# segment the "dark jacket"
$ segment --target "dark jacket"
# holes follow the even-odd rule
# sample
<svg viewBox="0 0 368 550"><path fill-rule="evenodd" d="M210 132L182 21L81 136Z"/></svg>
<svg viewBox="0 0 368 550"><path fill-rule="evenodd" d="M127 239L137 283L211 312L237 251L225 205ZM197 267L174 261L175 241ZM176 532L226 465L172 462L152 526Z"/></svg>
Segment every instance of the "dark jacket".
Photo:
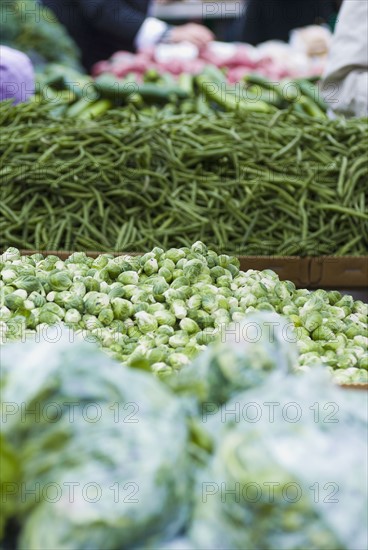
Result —
<svg viewBox="0 0 368 550"><path fill-rule="evenodd" d="M42 3L51 9L78 45L82 53L82 63L88 71L95 62L108 58L115 52L119 50L134 51L134 40L136 35L147 15L150 0L42 0Z"/></svg>
<svg viewBox="0 0 368 550"><path fill-rule="evenodd" d="M248 0L244 20L243 34L240 40L255 45L268 40L275 40L289 41L289 34L292 29L314 24L328 23L336 11L336 2L332 0Z"/></svg>

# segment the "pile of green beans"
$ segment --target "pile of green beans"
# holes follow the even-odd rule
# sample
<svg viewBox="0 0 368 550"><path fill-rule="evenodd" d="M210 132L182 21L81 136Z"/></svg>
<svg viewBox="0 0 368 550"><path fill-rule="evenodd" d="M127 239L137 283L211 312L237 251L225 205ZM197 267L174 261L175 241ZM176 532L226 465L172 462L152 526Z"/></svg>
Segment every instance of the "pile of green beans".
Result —
<svg viewBox="0 0 368 550"><path fill-rule="evenodd" d="M164 248L186 246L199 239L217 251L240 255L365 255L368 247L367 176L368 131L366 119L344 120L322 120L284 111L273 114L253 113L173 114L166 108L141 112L132 107L112 110L97 120L54 119L48 105L24 104L13 107L6 101L0 104L1 144L1 179L0 224L1 246L43 250L147 251L157 245Z"/></svg>

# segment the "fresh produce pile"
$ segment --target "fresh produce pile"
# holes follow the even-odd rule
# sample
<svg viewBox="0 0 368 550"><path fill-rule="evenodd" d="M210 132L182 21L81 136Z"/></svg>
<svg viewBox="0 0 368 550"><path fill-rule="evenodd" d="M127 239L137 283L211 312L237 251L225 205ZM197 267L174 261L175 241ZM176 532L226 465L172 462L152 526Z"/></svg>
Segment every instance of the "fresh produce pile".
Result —
<svg viewBox="0 0 368 550"><path fill-rule="evenodd" d="M2 467L0 471L2 507L0 540L13 538L13 548L62 549L78 548L119 550L125 548L180 550L228 549L313 550L354 550L364 548L366 537L367 469L367 393L340 389L331 384L321 369L298 377L289 372L287 365L294 351L292 344L282 345L276 328L276 336L265 348L263 339L248 345L245 353L239 353L239 342L233 341L198 357L197 365L202 373L207 372L212 391L210 402L204 394L174 394L157 379L146 373L123 367L104 355L93 345L78 338L73 342L64 334L39 341L27 341L10 344L3 349L0 382L4 407L0 453ZM198 369L192 369L191 382L196 387ZM260 324L263 333L270 321L267 315ZM232 355L238 356L237 370L231 362ZM275 405L270 416L265 405Z"/></svg>
<svg viewBox="0 0 368 550"><path fill-rule="evenodd" d="M228 43L213 41L200 51L192 44L159 44L154 47L145 49L135 54L125 51L119 51L112 55L110 59L101 61L95 64L92 71L94 76L108 73L120 78L125 77L130 73L134 73L139 76L150 70L155 70L160 73L169 72L174 75L185 73L198 75L207 64L223 69L229 82L235 82L241 79L247 74L255 72L270 79L278 81L284 78L303 78L323 73L324 62L316 62L316 57L312 58L295 49L288 44L277 41L271 41L255 47L242 43Z"/></svg>
<svg viewBox="0 0 368 550"><path fill-rule="evenodd" d="M288 109L324 119L327 107L316 84L319 78L305 79L283 79L278 82L272 82L268 79L257 74L249 74L234 84L229 84L224 73L214 66L206 66L202 72L195 77L184 72L177 78L168 73L161 73L154 69L149 70L142 75L131 73L122 79L110 74L101 75L94 79L58 64L50 64L38 75L36 101L43 99L55 105L55 114L70 117L82 117L97 116L117 106L132 104L137 108L146 110L153 106L161 107L168 103L171 111L177 113L209 113L213 110L232 111L250 111L271 113L278 109Z"/></svg>
<svg viewBox="0 0 368 550"><path fill-rule="evenodd" d="M80 55L77 47L62 25L57 20L56 15L40 2L35 0L8 0L0 3L0 29L1 43L24 52L29 55L33 63L37 68L41 68L46 64L51 62L62 63L69 67L82 70L79 61Z"/></svg>
<svg viewBox="0 0 368 550"><path fill-rule="evenodd" d="M209 115L173 115L163 109L157 112L142 113L132 107L114 110L95 121L66 118L55 120L48 105L24 104L11 107L7 101L0 105L2 136L0 147L2 184L0 229L2 249L12 245L22 249L47 250L146 251L156 246L164 248L188 246L199 239L217 251L238 255L365 255L368 247L367 187L366 182L368 137L366 119L325 120L279 111L273 115L257 113L220 113Z"/></svg>
<svg viewBox="0 0 368 550"><path fill-rule="evenodd" d="M27 331L36 331L42 335L48 326L63 322L75 331L84 331L95 339L105 350L123 363L133 367L151 370L161 376L181 370L210 343L237 329L245 314L258 311L274 312L286 316L296 333L300 355L294 366L303 370L317 364L325 364L338 382L367 382L368 305L334 291L296 289L291 281L281 281L273 271L240 271L238 259L225 255L218 255L210 250L200 241L187 248L163 250L157 247L142 256L114 256L105 254L93 259L80 252L76 252L63 262L57 256L37 254L22 257L18 250L10 248L1 257L1 302L0 319L4 341L22 338Z"/></svg>

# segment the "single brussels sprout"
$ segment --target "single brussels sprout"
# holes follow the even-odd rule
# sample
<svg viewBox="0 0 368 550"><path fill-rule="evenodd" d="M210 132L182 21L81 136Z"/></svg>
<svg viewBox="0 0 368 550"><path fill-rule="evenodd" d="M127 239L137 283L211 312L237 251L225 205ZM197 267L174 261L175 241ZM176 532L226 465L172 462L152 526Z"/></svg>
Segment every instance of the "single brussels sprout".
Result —
<svg viewBox="0 0 368 550"><path fill-rule="evenodd" d="M176 353L172 353L169 357L168 362L171 367L176 370L180 370L184 367L190 363L190 359L183 353L179 353L175 352Z"/></svg>
<svg viewBox="0 0 368 550"><path fill-rule="evenodd" d="M143 333L145 333L157 330L158 326L158 322L154 316L144 311L139 311L135 316L139 330Z"/></svg>
<svg viewBox="0 0 368 550"><path fill-rule="evenodd" d="M13 247L8 247L1 256L1 261L6 262L13 262L20 259L21 255L20 256L20 252L17 248Z"/></svg>
<svg viewBox="0 0 368 550"><path fill-rule="evenodd" d="M303 323L308 332L312 332L317 328L322 325L323 321L323 317L319 311L315 311L315 312L308 313L308 315L302 318Z"/></svg>
<svg viewBox="0 0 368 550"><path fill-rule="evenodd" d="M109 299L107 295L99 292L91 291L86 294L83 299L87 313L94 315L98 315L103 308L108 307L110 303Z"/></svg>
<svg viewBox="0 0 368 550"><path fill-rule="evenodd" d="M1 275L2 279L6 285L7 284L12 283L17 279L18 276L17 271L11 268L7 268L9 269L4 269L1 271Z"/></svg>
<svg viewBox="0 0 368 550"><path fill-rule="evenodd" d="M113 313L114 318L118 320L122 320L123 321L129 318L133 315L133 306L131 302L125 299L121 298L115 298L111 300L111 305Z"/></svg>
<svg viewBox="0 0 368 550"><path fill-rule="evenodd" d="M123 298L125 295L125 287L120 283L113 283L110 288L110 290L108 294L110 300L112 300L115 298Z"/></svg>
<svg viewBox="0 0 368 550"><path fill-rule="evenodd" d="M20 296L14 293L10 294L7 294L4 299L4 304L9 310L14 311L15 311L20 308L23 307L24 300L25 299Z"/></svg>
<svg viewBox="0 0 368 550"><path fill-rule="evenodd" d="M39 316L39 322L48 325L60 324L61 318L55 313L51 311L42 311L41 309Z"/></svg>
<svg viewBox="0 0 368 550"><path fill-rule="evenodd" d="M168 283L163 278L162 281L158 282L153 286L153 291L152 289L153 296L156 301L163 302L165 301L165 298L164 293L170 288Z"/></svg>
<svg viewBox="0 0 368 550"><path fill-rule="evenodd" d="M137 301L138 302L133 305L133 316L137 313L141 311L144 311L148 313L149 305L149 304L145 302L141 302Z"/></svg>
<svg viewBox="0 0 368 550"><path fill-rule="evenodd" d="M187 301L187 305L188 309L193 310L197 310L201 308L202 302L202 297L198 294L194 294L194 295L190 297Z"/></svg>
<svg viewBox="0 0 368 550"><path fill-rule="evenodd" d="M139 275L137 272L133 271L124 271L118 276L118 280L121 284L126 285L137 285L139 281Z"/></svg>
<svg viewBox="0 0 368 550"><path fill-rule="evenodd" d="M164 278L167 283L171 283L173 279L173 274L172 276L173 270L172 271L166 267L165 266L161 266L158 272L158 273L160 276Z"/></svg>
<svg viewBox="0 0 368 550"><path fill-rule="evenodd" d="M154 311L153 315L159 325L167 325L172 327L175 326L176 322L176 316L171 311L165 310L160 310L155 312Z"/></svg>
<svg viewBox="0 0 368 550"><path fill-rule="evenodd" d="M98 292L100 287L100 285L98 281L91 276L86 276L83 282L85 286L87 294L89 292Z"/></svg>
<svg viewBox="0 0 368 550"><path fill-rule="evenodd" d="M183 270L179 269L175 269L173 272L173 277L174 281L176 279L184 276L184 274Z"/></svg>
<svg viewBox="0 0 368 550"><path fill-rule="evenodd" d="M153 314L158 311L163 311L167 308L165 308L165 304L158 302L157 303L149 304L148 307L148 313Z"/></svg>
<svg viewBox="0 0 368 550"><path fill-rule="evenodd" d="M154 258L150 258L144 263L143 268L144 272L149 276L155 273L157 273L159 268L157 260Z"/></svg>
<svg viewBox="0 0 368 550"><path fill-rule="evenodd" d="M200 241L196 241L191 247L191 251L198 254L205 256L207 255L208 251L208 249L205 244Z"/></svg>
<svg viewBox="0 0 368 550"><path fill-rule="evenodd" d="M210 313L214 312L217 308L217 300L215 295L209 294L205 294L207 295L202 296L202 307L205 311Z"/></svg>
<svg viewBox="0 0 368 550"><path fill-rule="evenodd" d="M160 326L159 326L156 332L156 335L168 335L169 337L173 335L175 332L174 328L172 326L166 325L162 325Z"/></svg>
<svg viewBox="0 0 368 550"><path fill-rule="evenodd" d="M255 309L259 311L266 311L275 312L275 308L268 302L264 301L262 301L258 303Z"/></svg>
<svg viewBox="0 0 368 550"><path fill-rule="evenodd" d="M34 304L36 308L42 307L46 302L46 298L37 292L32 292L28 297Z"/></svg>
<svg viewBox="0 0 368 550"><path fill-rule="evenodd" d="M182 330L189 334L193 334L198 332L201 330L200 329L197 323L193 320L189 318L185 318L180 321L179 325L181 329Z"/></svg>
<svg viewBox="0 0 368 550"><path fill-rule="evenodd" d="M28 295L27 291L26 291L22 289L18 289L13 292L13 296L14 295L18 296L23 299L21 300L26 300Z"/></svg>
<svg viewBox="0 0 368 550"><path fill-rule="evenodd" d="M65 323L69 324L76 325L82 320L82 316L80 312L78 310L74 309L68 309L70 310L66 311L64 319Z"/></svg>
<svg viewBox="0 0 368 550"><path fill-rule="evenodd" d="M41 287L41 284L39 279L35 276L29 275L27 275L17 279L13 282L14 286L19 289L23 289L28 294L34 291L39 291Z"/></svg>
<svg viewBox="0 0 368 550"><path fill-rule="evenodd" d="M187 315L187 310L185 304L185 302L181 300L175 300L171 305L171 310L177 319L182 319L186 317Z"/></svg>
<svg viewBox="0 0 368 550"><path fill-rule="evenodd" d="M169 345L173 348L183 347L187 345L189 342L189 337L187 333L182 330L178 331L174 334L174 335L169 338Z"/></svg>
<svg viewBox="0 0 368 550"><path fill-rule="evenodd" d="M1 306L0 309L0 317L1 321L6 321L10 319L12 314L10 309L9 308L5 306Z"/></svg>
<svg viewBox="0 0 368 550"><path fill-rule="evenodd" d="M126 285L122 288L124 288L124 293L122 297L129 300L138 292L138 287L135 285Z"/></svg>
<svg viewBox="0 0 368 550"><path fill-rule="evenodd" d="M192 282L196 281L198 277L201 273L204 265L203 264L200 260L195 259L187 261L183 267L184 276L191 282Z"/></svg>
<svg viewBox="0 0 368 550"><path fill-rule="evenodd" d="M98 320L105 326L107 326L111 324L111 323L114 319L114 315L113 310L109 307L104 307L100 312L98 316Z"/></svg>
<svg viewBox="0 0 368 550"><path fill-rule="evenodd" d="M72 285L72 281L66 271L59 271L61 272L57 272L50 274L48 281L53 291L54 290L59 291L68 290ZM37 288L32 289L37 291Z"/></svg>

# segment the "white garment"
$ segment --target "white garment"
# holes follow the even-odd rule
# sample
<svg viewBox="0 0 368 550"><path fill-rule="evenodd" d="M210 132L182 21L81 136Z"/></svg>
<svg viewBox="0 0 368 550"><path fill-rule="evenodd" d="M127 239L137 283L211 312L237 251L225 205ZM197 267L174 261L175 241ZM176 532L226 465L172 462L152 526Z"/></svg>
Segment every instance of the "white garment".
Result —
<svg viewBox="0 0 368 550"><path fill-rule="evenodd" d="M344 0L338 19L321 88L322 94L331 109L348 115L359 116L368 116L368 0Z"/></svg>
<svg viewBox="0 0 368 550"><path fill-rule="evenodd" d="M147 17L142 25L139 30L135 38L135 46L137 50L138 50L152 46L159 42L161 38L169 26L164 22L156 18L152 17Z"/></svg>

